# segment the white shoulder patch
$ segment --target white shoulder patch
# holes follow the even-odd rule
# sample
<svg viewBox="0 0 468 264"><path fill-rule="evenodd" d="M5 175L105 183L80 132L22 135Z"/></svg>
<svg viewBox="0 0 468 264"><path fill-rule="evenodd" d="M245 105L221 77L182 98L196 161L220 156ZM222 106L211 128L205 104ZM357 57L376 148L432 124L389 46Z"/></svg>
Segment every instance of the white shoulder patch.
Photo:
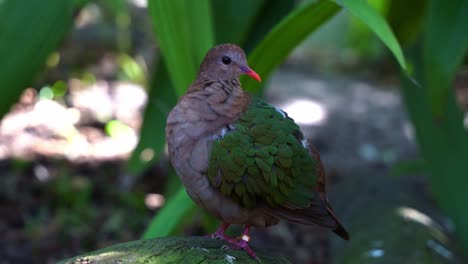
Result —
<svg viewBox="0 0 468 264"><path fill-rule="evenodd" d="M276 107L275 106L275 110L280 113L283 117L284 118L288 117L287 116L287 114L282 110Z"/></svg>
<svg viewBox="0 0 468 264"><path fill-rule="evenodd" d="M220 132L220 137L224 137L228 131L228 130L225 126Z"/></svg>
<svg viewBox="0 0 468 264"><path fill-rule="evenodd" d="M233 130L235 130L235 126L231 124L228 124L228 125L219 130L219 132L213 135L212 134L212 139L214 140L222 138L228 133Z"/></svg>

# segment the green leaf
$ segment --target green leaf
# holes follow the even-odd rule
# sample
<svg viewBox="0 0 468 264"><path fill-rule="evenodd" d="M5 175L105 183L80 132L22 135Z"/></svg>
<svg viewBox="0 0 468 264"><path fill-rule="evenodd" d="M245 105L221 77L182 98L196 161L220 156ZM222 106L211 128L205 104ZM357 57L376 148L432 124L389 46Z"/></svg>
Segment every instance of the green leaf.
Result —
<svg viewBox="0 0 468 264"><path fill-rule="evenodd" d="M199 64L206 52L213 46L214 40L211 17L211 10L208 0L190 1L192 0L178 0L174 1L166 0L160 0L156 1L149 1L149 9L153 26L158 37L160 48L173 84L178 95L184 94L186 90L194 79L195 79Z"/></svg>
<svg viewBox="0 0 468 264"><path fill-rule="evenodd" d="M415 75L421 82L420 86L403 76L403 93L406 107L415 129L415 133L422 157L426 162L431 190L440 207L448 214L453 221L457 230L456 235L459 239L464 252L468 252L468 214L465 207L468 202L468 194L465 189L468 184L467 172L468 168L468 132L463 126L463 114L456 104L454 92L450 88L455 74L468 49L466 29L468 14L468 2L459 0L447 1L440 1L434 0L430 2L428 15L425 26L426 30L419 45L409 54L415 65ZM434 96L440 93L441 96Z"/></svg>
<svg viewBox="0 0 468 264"><path fill-rule="evenodd" d="M162 155L165 141L164 136L165 123L167 115L176 102L178 96L184 94L186 90L195 77L199 63L208 49L213 45L213 37L210 6L208 0L198 1L180 0L174 1L162 0L149 2L149 9L153 25L156 31L164 61L157 68L156 76L152 81L148 104L145 111L139 142L127 165L130 171L137 174ZM198 16L192 16L195 12Z"/></svg>
<svg viewBox="0 0 468 264"><path fill-rule="evenodd" d="M4 115L18 98L23 89L30 85L35 76L44 66L48 55L56 49L61 41L72 25L73 19L73 10L75 1L59 0L51 0L46 4L41 1L0 1L0 57L2 61L0 65L0 75L1 91L2 95L0 101L0 116Z"/></svg>
<svg viewBox="0 0 468 264"><path fill-rule="evenodd" d="M105 128L106 134L113 138L119 138L124 137L129 134L134 132L132 128L131 128L127 125L117 120L112 120L108 122L107 122L105 126Z"/></svg>
<svg viewBox="0 0 468 264"><path fill-rule="evenodd" d="M157 237L163 237L169 235L176 228L178 224L183 218L186 212L193 208L194 204L186 193L185 188L181 187L177 193L169 199L162 209L158 212L156 216L152 221L142 237L143 239L147 239Z"/></svg>
<svg viewBox="0 0 468 264"><path fill-rule="evenodd" d="M248 0L211 0L216 36L216 43L234 43L244 48L247 53L258 44L270 30L273 26L277 24L295 5L294 1L274 0L258 0L254 1Z"/></svg>
<svg viewBox="0 0 468 264"><path fill-rule="evenodd" d="M199 64L208 50L213 46L214 40L211 17L211 10L208 0L193 1L189 0L161 0L149 2L149 9L154 28L158 37L162 55L165 63L166 68L161 67L156 79L152 87L149 104L145 113L141 139L129 165L135 171L139 171L147 165L150 160L141 162L140 152L149 148L154 154L151 159L162 154L164 143L164 129L167 114L176 101L176 97L184 94L191 82L195 79ZM165 236L171 233L186 213L193 207L193 203L181 186L177 193L169 198L168 202L151 222L143 237L148 238L158 236ZM165 76L169 76L174 88L170 88L169 79Z"/></svg>
<svg viewBox="0 0 468 264"><path fill-rule="evenodd" d="M426 28L431 30L425 30L423 39L424 43L423 57L425 70L425 77L429 90L429 97L432 110L436 115L440 116L447 99L448 93L452 93L451 84L455 71L459 66L464 58L468 48L468 1L460 0L452 0L450 1L430 1Z"/></svg>
<svg viewBox="0 0 468 264"><path fill-rule="evenodd" d="M160 60L153 79L152 79L148 102L144 114L142 127L140 133L140 138L137 146L133 152L127 164L127 169L134 174L139 174L153 162L159 159L163 154L165 142L165 132L166 118L171 109L175 104L177 100L176 92L171 84L167 70L163 62Z"/></svg>
<svg viewBox="0 0 468 264"><path fill-rule="evenodd" d="M186 0L188 5L188 9L186 14L189 19L189 24L191 27L189 33L190 42L186 43L187 47L192 47L192 51L194 55L195 59L195 66L196 72L198 72L199 66L206 53L214 44L214 37L211 7L209 0L194 1L192 0Z"/></svg>
<svg viewBox="0 0 468 264"><path fill-rule="evenodd" d="M414 0L410 1L402 0L394 0L389 2L390 6L387 15L387 19L390 26L394 31L395 35L399 42L403 47L409 45L415 41L421 31L427 9L428 0Z"/></svg>
<svg viewBox="0 0 468 264"><path fill-rule="evenodd" d="M344 7L350 11L350 13L358 18L370 28L383 42L391 51L396 58L398 62L403 70L407 71L407 68L404 56L400 46L393 33L391 29L383 17L364 0L343 0Z"/></svg>
<svg viewBox="0 0 468 264"><path fill-rule="evenodd" d="M401 176L411 174L417 174L426 173L427 171L427 166L426 162L422 159L414 159L416 160L411 160L401 161L397 163L391 168L390 173L393 176Z"/></svg>
<svg viewBox="0 0 468 264"><path fill-rule="evenodd" d="M165 142L165 127L167 115L177 101L177 97L183 94L194 79L200 62L206 52L213 44L213 36L210 6L208 0L198 1L180 0L174 1L163 0L149 2L149 9L153 25L158 36L161 52L164 58L164 64L161 60L152 80L148 103L145 112L139 142L126 166L131 173L138 174L153 162L161 157ZM193 13L200 14L193 17Z"/></svg>
<svg viewBox="0 0 468 264"><path fill-rule="evenodd" d="M324 0L306 4L294 10L277 25L275 26L265 38L254 50L249 56L249 66L254 69L265 81L276 67L280 65L291 51L308 36L315 30L332 17L340 10L340 7L332 1ZM258 93L261 91L258 88L260 84L243 76L243 88L253 93Z"/></svg>
<svg viewBox="0 0 468 264"><path fill-rule="evenodd" d="M250 0L212 0L213 14L215 23L216 41L218 43L234 43L243 46L251 30L254 25L258 15L266 2L265 0L252 1Z"/></svg>
<svg viewBox="0 0 468 264"><path fill-rule="evenodd" d="M216 38L217 43L234 43L242 47L248 53L260 42L271 29L275 25L292 10L295 5L295 1L273 0L258 0L254 1L248 0L212 0L213 12L215 22Z"/></svg>
<svg viewBox="0 0 468 264"><path fill-rule="evenodd" d="M264 3L262 7L259 11L255 18L254 23L250 27L246 39L242 42L244 50L249 53L260 43L271 30L275 26L294 9L295 3L294 1L274 0L269 0Z"/></svg>

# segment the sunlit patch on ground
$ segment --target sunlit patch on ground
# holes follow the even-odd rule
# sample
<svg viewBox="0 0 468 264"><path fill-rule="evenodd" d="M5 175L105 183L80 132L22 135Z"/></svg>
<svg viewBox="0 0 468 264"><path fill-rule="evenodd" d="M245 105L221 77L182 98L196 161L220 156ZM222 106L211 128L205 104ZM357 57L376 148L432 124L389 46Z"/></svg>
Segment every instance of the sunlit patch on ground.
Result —
<svg viewBox="0 0 468 264"><path fill-rule="evenodd" d="M286 103L280 107L284 111L297 123L300 125L320 125L326 120L327 116L327 112L324 106L320 103L314 100L306 99L297 99Z"/></svg>
<svg viewBox="0 0 468 264"><path fill-rule="evenodd" d="M123 82L110 83L103 81L87 86L75 80L70 83L70 98L68 103L62 100L41 99L31 88L23 93L20 103L16 105L10 113L5 116L0 125L0 159L5 159L13 157L28 159L34 158L36 155L60 157L75 161L124 159L128 157L135 147L138 141L138 131L141 124L142 111L147 99L146 93L141 86Z"/></svg>
<svg viewBox="0 0 468 264"><path fill-rule="evenodd" d="M136 6L140 8L146 8L148 4L147 2L149 1L146 0L131 0L131 3L132 1L135 5Z"/></svg>
<svg viewBox="0 0 468 264"><path fill-rule="evenodd" d="M429 228L431 233L439 240L444 242L448 242L448 237L441 231L442 227L436 222L427 215L420 211L413 208L402 206L397 209L397 214L398 214L402 217L407 220L416 222L421 224Z"/></svg>
<svg viewBox="0 0 468 264"><path fill-rule="evenodd" d="M155 209L159 208L164 205L165 201L165 199L163 195L154 193L147 193L145 197L145 202L146 206L150 209Z"/></svg>
<svg viewBox="0 0 468 264"><path fill-rule="evenodd" d="M384 256L385 252L383 249L379 249L375 248L377 249L372 249L368 251L365 253L366 257L371 258L380 258Z"/></svg>

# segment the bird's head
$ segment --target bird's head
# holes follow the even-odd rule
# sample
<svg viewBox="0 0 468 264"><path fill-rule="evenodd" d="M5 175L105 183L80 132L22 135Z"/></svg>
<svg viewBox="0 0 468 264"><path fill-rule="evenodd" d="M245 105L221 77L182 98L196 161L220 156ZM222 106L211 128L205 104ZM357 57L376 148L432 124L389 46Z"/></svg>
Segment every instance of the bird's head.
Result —
<svg viewBox="0 0 468 264"><path fill-rule="evenodd" d="M246 74L260 82L261 80L260 76L248 66L246 56L243 50L235 44L223 44L214 47L207 53L201 64L199 75L217 80L228 80L237 79L242 74Z"/></svg>

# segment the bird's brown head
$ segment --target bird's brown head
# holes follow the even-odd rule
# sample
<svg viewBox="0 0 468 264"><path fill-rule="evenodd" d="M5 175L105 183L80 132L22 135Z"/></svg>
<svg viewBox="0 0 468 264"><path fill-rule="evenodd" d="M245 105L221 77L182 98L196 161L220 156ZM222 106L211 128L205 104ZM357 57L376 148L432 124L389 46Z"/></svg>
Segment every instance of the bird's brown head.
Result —
<svg viewBox="0 0 468 264"><path fill-rule="evenodd" d="M260 76L248 66L246 56L243 50L235 44L223 44L214 47L210 50L209 50L200 66L199 77L203 76L203 77L216 80L228 80L237 79L242 74L246 74L260 82L261 80Z"/></svg>

